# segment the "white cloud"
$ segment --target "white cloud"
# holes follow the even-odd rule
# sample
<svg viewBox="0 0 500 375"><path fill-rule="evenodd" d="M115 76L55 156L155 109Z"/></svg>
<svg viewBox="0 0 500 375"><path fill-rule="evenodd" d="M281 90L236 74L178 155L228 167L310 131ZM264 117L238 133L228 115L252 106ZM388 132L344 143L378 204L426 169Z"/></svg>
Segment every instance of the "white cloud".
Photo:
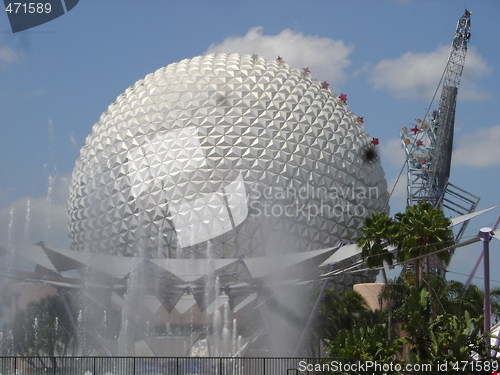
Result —
<svg viewBox="0 0 500 375"><path fill-rule="evenodd" d="M352 63L348 58L355 47L346 45L343 41L334 40L317 36L311 36L285 29L277 35L270 36L263 34L263 27L254 27L249 30L246 35L241 37L235 36L229 37L219 44L213 44L207 49L206 54L228 53L251 54L257 54L264 57L269 61L276 59L279 54L290 67L299 69L309 67L312 77L321 81L326 80L333 86L340 84L348 78L344 70Z"/></svg>
<svg viewBox="0 0 500 375"><path fill-rule="evenodd" d="M391 60L387 59L379 62L371 71L371 76L369 80L376 89L386 89L394 96L410 99L431 100L441 79L449 57L450 47L442 46L433 51L416 53L408 52L396 59ZM460 100L483 100L491 97L476 86L475 82L478 78L490 74L492 70L473 46L468 49L464 68L459 95ZM439 101L439 91L435 101Z"/></svg>
<svg viewBox="0 0 500 375"><path fill-rule="evenodd" d="M479 78L490 75L493 71L493 68L489 66L474 46L469 46L465 62L459 94L459 100L482 100L491 99L492 94L484 91L477 87L476 82Z"/></svg>
<svg viewBox="0 0 500 375"><path fill-rule="evenodd" d="M67 219L67 200L69 192L69 176L61 176L52 180L50 184L49 191L46 196L35 198L30 198L26 197L20 198L9 207L0 210L0 247L7 248L11 246L15 249L26 245L43 241L48 245L59 247L69 247Z"/></svg>
<svg viewBox="0 0 500 375"><path fill-rule="evenodd" d="M378 149L385 172L390 175L386 176L388 187L388 192L392 194L390 198L390 206L392 215L398 212L403 212L406 207L406 168L405 164L406 156L403 148L401 139L397 138L393 138L383 141L383 146ZM398 174L402 171L401 175Z"/></svg>
<svg viewBox="0 0 500 375"><path fill-rule="evenodd" d="M406 175L405 170L398 180L398 176L395 176L388 181L388 190L391 194L389 203L391 211L391 216L399 212L404 212L406 208L407 191L406 190Z"/></svg>
<svg viewBox="0 0 500 375"><path fill-rule="evenodd" d="M20 54L16 52L11 48L8 46L4 46L0 47L0 62L7 64L8 63L12 63L18 60L20 55Z"/></svg>
<svg viewBox="0 0 500 375"><path fill-rule="evenodd" d="M462 135L457 139L455 148L453 154L453 166L459 166L484 167L499 166L500 162L498 150L500 143L500 125L487 128L476 128L473 132Z"/></svg>
<svg viewBox="0 0 500 375"><path fill-rule="evenodd" d="M382 160L382 165L385 166L389 164L394 167L401 168L406 159L405 153L403 148L401 139L397 138L392 138L384 141L384 146L380 148L379 153Z"/></svg>

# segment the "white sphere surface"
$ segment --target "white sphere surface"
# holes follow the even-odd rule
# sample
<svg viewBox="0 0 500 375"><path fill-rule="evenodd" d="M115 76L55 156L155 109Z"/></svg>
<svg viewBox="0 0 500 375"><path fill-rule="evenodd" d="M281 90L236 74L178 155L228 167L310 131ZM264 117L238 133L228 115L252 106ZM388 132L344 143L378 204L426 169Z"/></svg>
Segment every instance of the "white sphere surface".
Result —
<svg viewBox="0 0 500 375"><path fill-rule="evenodd" d="M237 258L316 250L354 241L366 215L388 208L387 186L379 158L373 152L372 138L365 132L363 123L339 97L305 72L293 69L278 61L269 62L256 55L221 54L196 57L168 65L138 81L117 98L101 116L86 139L73 173L69 202L70 237L73 249L133 257L144 250L148 258L207 258L207 243L211 243L212 255L217 258Z"/></svg>

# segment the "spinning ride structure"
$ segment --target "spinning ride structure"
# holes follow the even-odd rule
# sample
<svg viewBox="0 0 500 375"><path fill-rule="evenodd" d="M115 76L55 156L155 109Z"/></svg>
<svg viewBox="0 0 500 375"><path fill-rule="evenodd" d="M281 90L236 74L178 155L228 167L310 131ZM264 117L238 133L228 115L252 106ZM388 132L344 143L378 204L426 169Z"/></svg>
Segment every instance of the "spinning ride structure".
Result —
<svg viewBox="0 0 500 375"><path fill-rule="evenodd" d="M417 119L412 128L402 127L400 134L406 155L407 177L407 205L411 206L420 201L430 202L435 208L446 209L460 215L468 214L475 211L480 198L454 185L449 182L452 154L455 116L457 97L469 41L471 24L470 19L472 12L466 10L458 22L449 57L442 79L442 89L438 109L426 114L423 120ZM456 238L457 242L464 233L467 223L466 221L457 232Z"/></svg>

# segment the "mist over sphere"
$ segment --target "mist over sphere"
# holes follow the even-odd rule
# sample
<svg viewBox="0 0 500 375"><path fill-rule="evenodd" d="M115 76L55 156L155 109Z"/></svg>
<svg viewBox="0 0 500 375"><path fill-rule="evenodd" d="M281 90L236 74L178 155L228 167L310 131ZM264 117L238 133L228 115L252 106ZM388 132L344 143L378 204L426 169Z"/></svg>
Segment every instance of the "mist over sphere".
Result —
<svg viewBox="0 0 500 375"><path fill-rule="evenodd" d="M215 257L235 258L314 250L337 245L341 242L352 242L367 215L387 208L387 186L378 156L366 157L372 146L371 139L349 106L308 74L274 61L267 61L256 55L221 54L196 57L168 65L138 81L117 98L101 116L88 136L73 171L68 210L71 243L74 250L131 256L146 248L148 258L205 258L209 240Z"/></svg>

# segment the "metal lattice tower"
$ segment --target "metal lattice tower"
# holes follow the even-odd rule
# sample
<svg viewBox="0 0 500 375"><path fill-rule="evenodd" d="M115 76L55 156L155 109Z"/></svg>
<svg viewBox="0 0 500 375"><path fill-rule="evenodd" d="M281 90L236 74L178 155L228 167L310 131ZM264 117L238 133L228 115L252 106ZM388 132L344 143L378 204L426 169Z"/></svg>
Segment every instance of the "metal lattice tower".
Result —
<svg viewBox="0 0 500 375"><path fill-rule="evenodd" d="M439 208L446 208L461 215L475 211L479 198L449 183L452 152L456 104L458 91L464 65L470 33L470 12L466 9L464 15L459 19L451 49L449 59L443 75L443 84L438 109L425 116L424 120L416 120L416 124L412 124L414 128L403 127L400 134L406 154L407 174L407 205L413 205L420 201L427 201ZM456 238L459 239L466 227L462 226Z"/></svg>

